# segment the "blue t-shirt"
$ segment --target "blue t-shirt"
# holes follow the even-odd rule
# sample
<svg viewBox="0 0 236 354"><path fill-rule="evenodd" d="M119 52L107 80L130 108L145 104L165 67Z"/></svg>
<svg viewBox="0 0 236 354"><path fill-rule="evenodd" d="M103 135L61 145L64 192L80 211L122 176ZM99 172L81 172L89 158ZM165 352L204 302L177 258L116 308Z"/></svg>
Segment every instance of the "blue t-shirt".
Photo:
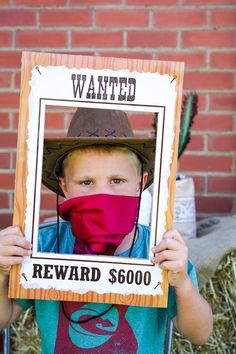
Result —
<svg viewBox="0 0 236 354"><path fill-rule="evenodd" d="M167 319L175 317L177 312L174 289L169 286L168 304L167 308L158 308L122 305L115 305L104 315L86 323L82 324L73 323L66 319L63 313L60 301L40 300L25 300L19 299L15 300L25 309L31 306L35 306L36 318L41 333L42 341L42 353L47 354L56 353L60 354L73 353L108 353L131 354L135 353L146 354L159 354L163 353L164 341L167 323ZM75 320L84 316L100 314L106 310L110 305L97 303L65 302L64 305L71 317ZM50 252L58 252L58 247L56 235L57 226L54 222L40 227L39 236L39 251ZM149 251L149 227L138 225L138 238L134 245L132 252L132 257L141 258L147 258ZM74 248L75 239L71 231L70 223L66 222L60 222L60 253L72 253ZM195 270L191 262L189 260L188 269L188 273L197 288L197 284ZM118 256L128 256L129 250Z"/></svg>

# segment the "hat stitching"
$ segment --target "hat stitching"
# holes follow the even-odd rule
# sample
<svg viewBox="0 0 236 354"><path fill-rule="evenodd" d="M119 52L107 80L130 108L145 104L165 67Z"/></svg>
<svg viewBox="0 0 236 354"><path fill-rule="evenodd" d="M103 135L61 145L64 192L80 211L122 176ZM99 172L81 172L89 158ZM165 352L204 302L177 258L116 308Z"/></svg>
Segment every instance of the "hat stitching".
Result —
<svg viewBox="0 0 236 354"><path fill-rule="evenodd" d="M104 130L108 133L104 135L106 136L104 137L112 137L110 136L116 137L115 132L116 134L116 130L110 131L107 129Z"/></svg>
<svg viewBox="0 0 236 354"><path fill-rule="evenodd" d="M99 137L99 135L97 135L97 134L99 130L97 128L96 130L92 131L94 132L88 131L85 132L87 133L89 137L94 136Z"/></svg>

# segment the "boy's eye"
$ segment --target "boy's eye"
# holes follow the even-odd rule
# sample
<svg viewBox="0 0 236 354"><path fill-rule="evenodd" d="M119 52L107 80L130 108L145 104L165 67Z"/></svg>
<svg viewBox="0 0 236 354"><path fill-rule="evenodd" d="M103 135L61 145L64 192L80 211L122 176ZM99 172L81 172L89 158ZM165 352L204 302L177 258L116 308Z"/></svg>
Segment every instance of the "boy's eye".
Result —
<svg viewBox="0 0 236 354"><path fill-rule="evenodd" d="M82 185L89 186L93 184L94 183L90 180L85 180L79 183Z"/></svg>
<svg viewBox="0 0 236 354"><path fill-rule="evenodd" d="M124 180L123 180L119 178L115 178L113 179L112 179L111 183L114 184L119 184L124 183Z"/></svg>

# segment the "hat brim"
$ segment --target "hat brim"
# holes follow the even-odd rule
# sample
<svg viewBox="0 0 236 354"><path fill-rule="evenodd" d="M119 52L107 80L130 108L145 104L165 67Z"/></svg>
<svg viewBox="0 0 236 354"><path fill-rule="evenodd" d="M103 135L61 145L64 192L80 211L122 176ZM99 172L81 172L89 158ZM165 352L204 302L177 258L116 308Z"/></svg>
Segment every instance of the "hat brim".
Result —
<svg viewBox="0 0 236 354"><path fill-rule="evenodd" d="M108 138L100 137L92 137L70 138L44 139L43 167L42 176L42 181L44 185L54 192L59 194L64 197L63 193L60 188L58 189L57 172L63 160L69 152L75 149L87 146L100 145L125 146L138 155L143 162L143 167L144 171L148 172L148 176L147 183L145 187L146 188L152 184L154 171L155 151L155 139L151 138L142 138L112 137Z"/></svg>

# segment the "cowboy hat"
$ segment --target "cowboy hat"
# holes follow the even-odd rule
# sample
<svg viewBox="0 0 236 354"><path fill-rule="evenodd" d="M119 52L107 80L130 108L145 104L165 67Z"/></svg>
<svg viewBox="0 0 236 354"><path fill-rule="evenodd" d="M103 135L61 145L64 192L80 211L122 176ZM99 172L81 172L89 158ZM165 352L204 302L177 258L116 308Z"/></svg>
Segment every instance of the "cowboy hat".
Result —
<svg viewBox="0 0 236 354"><path fill-rule="evenodd" d="M44 143L43 164L42 183L54 192L64 196L62 191L58 186L58 178L61 174L62 161L72 150L86 146L99 145L125 146L136 154L143 163L143 170L148 172L148 179L145 188L147 188L153 181L155 150L155 139L151 138L140 139L135 137L125 112L118 110L87 108L80 107L76 111L72 119L68 130L67 137L63 138L45 139Z"/></svg>

